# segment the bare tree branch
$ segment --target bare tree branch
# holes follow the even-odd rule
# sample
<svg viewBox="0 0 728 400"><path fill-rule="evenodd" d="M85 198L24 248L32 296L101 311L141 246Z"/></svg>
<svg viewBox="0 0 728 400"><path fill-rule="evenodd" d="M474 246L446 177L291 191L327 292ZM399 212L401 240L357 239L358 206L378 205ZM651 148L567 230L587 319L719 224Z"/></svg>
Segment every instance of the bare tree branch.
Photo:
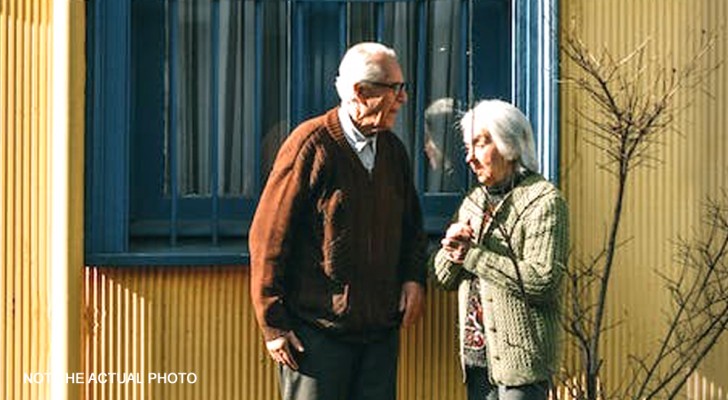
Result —
<svg viewBox="0 0 728 400"><path fill-rule="evenodd" d="M646 56L650 40L646 40L624 57L615 57L605 49L596 56L573 31L562 38L561 51L575 73L562 77L562 83L573 87L589 100L576 110L576 115L587 124L580 132L582 140L600 151L606 159L597 166L616 178L613 206L610 213L605 245L591 261L578 263L568 272L569 312L564 321L565 330L576 342L581 353L582 370L578 375L584 378L569 381L569 390L588 400L606 397L600 371L604 362L599 352L602 334L613 326L606 326L604 322L628 185L634 170L660 164L660 160L653 150L666 142L666 134L675 133L674 123L676 114L686 107L677 105L678 95L692 89L703 90L706 77L720 65L706 65L704 59L714 47L715 37L708 35L695 56L680 68L660 66ZM718 244L728 230L728 207L710 208L708 221L713 228L707 239L680 248L682 269L676 279L660 274L673 301L673 309L668 311L668 326L655 352L639 356L631 355L634 375L618 391L621 398L653 398L658 395L675 396L688 377L713 346L725 327L727 316L724 306L728 285L716 277L728 277L728 270L725 266L725 248Z"/></svg>

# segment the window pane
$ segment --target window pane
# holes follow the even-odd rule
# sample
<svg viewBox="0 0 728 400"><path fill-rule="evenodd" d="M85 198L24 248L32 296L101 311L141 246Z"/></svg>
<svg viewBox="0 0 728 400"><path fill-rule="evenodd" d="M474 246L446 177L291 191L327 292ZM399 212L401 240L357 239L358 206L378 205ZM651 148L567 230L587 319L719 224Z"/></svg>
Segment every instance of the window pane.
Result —
<svg viewBox="0 0 728 400"><path fill-rule="evenodd" d="M212 21L212 8L209 1L190 2L182 1L168 3L166 80L169 86L167 107L172 107L173 114L166 127L167 138L165 142L172 147L168 153L171 157L166 161L168 181L175 174L178 192L171 195L194 196L210 196L210 173L211 117L215 116L211 100L213 95L212 74L218 62L212 62L213 50L211 40L212 29L219 30L219 20Z"/></svg>
<svg viewBox="0 0 728 400"><path fill-rule="evenodd" d="M218 118L220 122L219 131L217 135L219 152L218 167L220 182L218 189L218 196L252 196L254 192L255 145L255 107L251 107L255 101L255 42L256 36L254 2L220 1L220 54L219 59L220 77L218 89Z"/></svg>
<svg viewBox="0 0 728 400"><path fill-rule="evenodd" d="M462 83L467 81L464 59L467 49L466 37L462 35L463 28L461 23L464 11L464 2L454 1L450 2L431 2L429 12L428 40L430 52L428 56L428 75L425 79L428 85L425 113L424 146L428 161L425 170L427 192L453 192L462 191L465 183L465 172L463 166L462 142L459 131L456 127L458 103L455 99L464 99L466 94Z"/></svg>
<svg viewBox="0 0 728 400"><path fill-rule="evenodd" d="M209 0L185 1L167 0L165 80L166 84L165 155L164 194L170 196L173 173L179 197L209 197L215 189L218 196L251 198L256 195L256 181L264 182L278 148L290 130L289 41L290 1L266 1L260 3L263 8L262 29L256 32L255 2L231 0ZM410 100L401 110L395 130L405 144L416 166L422 160L425 190L429 192L458 192L464 183L465 175L460 161L458 133L454 127L455 115L442 115L442 106L436 121L423 124L427 131L424 138L417 139L417 112L436 104L458 104L455 100L464 98L464 39L461 35L464 7L462 1L432 2L427 5L425 76L418 77L420 21L419 3L407 1L347 3L347 40L350 44L364 40L379 40L392 46L398 51L405 76L411 83ZM260 92L256 98L256 58L260 54L262 80ZM423 92L424 107L415 105L415 87ZM259 150L256 141L256 118L260 118L261 136ZM264 45L262 51L256 53L256 43Z"/></svg>
<svg viewBox="0 0 728 400"><path fill-rule="evenodd" d="M417 159L421 156L421 149L416 148L416 121L417 117L416 96L416 91L424 85L417 77L419 21L418 6L415 2L396 2L380 4L382 35L381 41L396 49L405 80L410 83L408 90L408 102L401 108L397 118L396 133L404 143L414 163L417 163Z"/></svg>
<svg viewBox="0 0 728 400"><path fill-rule="evenodd" d="M259 111L262 117L262 125L260 182L265 183L280 145L287 136L290 128L289 104L290 100L289 71L289 51L290 44L288 39L289 31L289 10L287 1L264 1L263 6L263 26L262 95L262 103Z"/></svg>
<svg viewBox="0 0 728 400"><path fill-rule="evenodd" d="M322 113L339 102L333 84L340 58L348 46L361 41L381 41L397 50L408 87L408 102L400 110L395 131L410 154L418 188L432 194L461 192L466 184L455 110L466 103L468 83L466 50L467 38L463 26L468 0L438 1L344 1L131 0L132 110L131 196L130 217L132 232L144 232L142 224L153 224L153 232L172 231L171 235L186 236L188 223L218 232L222 221L245 220L254 208L256 197L264 184L281 143L300 120Z"/></svg>
<svg viewBox="0 0 728 400"><path fill-rule="evenodd" d="M261 117L264 131L286 124L287 86L285 45L286 41L286 2L259 2L264 11L263 30L256 29L256 2L234 0L213 0L181 1L164 1L167 15L165 22L166 46L165 79L166 83L165 166L164 194L171 195L172 178L176 178L177 196L190 197L209 197L215 189L217 196L238 197L254 197L256 193L256 175L261 156L256 153L256 120ZM262 34L264 78L262 84L263 100L256 98L256 69L257 45ZM273 147L277 147L279 140L273 140ZM264 137L264 147L269 144Z"/></svg>
<svg viewBox="0 0 728 400"><path fill-rule="evenodd" d="M395 132L405 144L416 166L419 160L424 157L424 190L430 193L461 192L466 184L461 142L456 127L458 100L466 98L467 74L465 52L467 48L466 37L462 34L466 1L436 1L428 3L427 10L426 46L420 47L420 23L419 3L408 1L391 2L353 3L349 5L349 29L348 36L350 44L368 40L379 40L393 47L397 51L405 78L410 83L408 91L409 100L400 110ZM423 116L417 114L418 91L422 91L425 111L424 139L417 141L416 121ZM421 49L427 51L423 58L426 64L424 76L418 76Z"/></svg>

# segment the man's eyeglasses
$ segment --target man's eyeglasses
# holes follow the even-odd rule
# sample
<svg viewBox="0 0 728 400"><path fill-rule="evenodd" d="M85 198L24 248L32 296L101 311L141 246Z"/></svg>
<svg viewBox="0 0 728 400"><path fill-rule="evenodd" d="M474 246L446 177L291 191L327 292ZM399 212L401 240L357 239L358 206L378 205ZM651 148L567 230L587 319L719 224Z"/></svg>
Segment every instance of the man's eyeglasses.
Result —
<svg viewBox="0 0 728 400"><path fill-rule="evenodd" d="M397 94L401 92L406 90L406 84L405 82L401 82L387 83L374 81L364 80L361 82L375 86L381 87L385 87L391 89Z"/></svg>

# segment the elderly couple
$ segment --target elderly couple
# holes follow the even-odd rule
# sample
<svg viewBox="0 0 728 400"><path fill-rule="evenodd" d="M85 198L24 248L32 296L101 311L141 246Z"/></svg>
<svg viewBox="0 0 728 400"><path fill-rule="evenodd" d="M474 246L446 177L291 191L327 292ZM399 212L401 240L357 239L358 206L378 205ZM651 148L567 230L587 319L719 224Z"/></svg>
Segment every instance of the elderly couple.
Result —
<svg viewBox="0 0 728 400"><path fill-rule="evenodd" d="M426 256L427 239L422 226L422 216L408 156L403 145L392 132L398 110L408 100L403 75L394 50L378 43L360 43L348 49L340 64L336 85L341 105L298 126L282 145L261 197L249 234L251 262L251 297L268 352L278 366L283 399L395 399L399 328L414 324L424 311L426 266L437 283L445 289L458 290L460 356L469 399L546 399L557 361L560 286L567 259L568 239L568 210L561 193L539 174L530 123L515 106L499 100L481 101L460 120L466 162L479 182L465 197L429 263Z"/></svg>

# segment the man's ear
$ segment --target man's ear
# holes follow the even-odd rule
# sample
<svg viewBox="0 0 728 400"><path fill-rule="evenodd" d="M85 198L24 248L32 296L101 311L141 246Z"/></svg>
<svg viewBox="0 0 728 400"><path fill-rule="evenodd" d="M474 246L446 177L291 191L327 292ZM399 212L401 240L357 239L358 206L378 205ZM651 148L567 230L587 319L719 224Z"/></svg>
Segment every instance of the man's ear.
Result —
<svg viewBox="0 0 728 400"><path fill-rule="evenodd" d="M358 100L356 101L363 102L366 98L365 92L365 88L364 86L361 82L358 82L354 84L353 89L354 97Z"/></svg>

